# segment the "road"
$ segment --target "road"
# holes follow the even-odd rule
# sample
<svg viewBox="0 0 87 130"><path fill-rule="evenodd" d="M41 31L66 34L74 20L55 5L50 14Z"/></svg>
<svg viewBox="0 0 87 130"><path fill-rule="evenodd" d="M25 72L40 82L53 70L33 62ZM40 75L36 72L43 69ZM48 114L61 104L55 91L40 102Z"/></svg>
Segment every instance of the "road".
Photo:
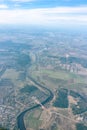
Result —
<svg viewBox="0 0 87 130"><path fill-rule="evenodd" d="M26 113L27 112L28 112L36 108L40 107L40 104L38 104L24 111L20 114L19 115L17 118L17 122L18 128L20 130L26 130L26 128L24 122L24 116ZM50 91L52 90L50 90L45 86L42 85L33 79L32 77L28 76L29 79L37 85L46 91L47 91L48 94L49 92L47 99L46 99L40 103L43 105L49 102L53 99L54 96L52 92Z"/></svg>

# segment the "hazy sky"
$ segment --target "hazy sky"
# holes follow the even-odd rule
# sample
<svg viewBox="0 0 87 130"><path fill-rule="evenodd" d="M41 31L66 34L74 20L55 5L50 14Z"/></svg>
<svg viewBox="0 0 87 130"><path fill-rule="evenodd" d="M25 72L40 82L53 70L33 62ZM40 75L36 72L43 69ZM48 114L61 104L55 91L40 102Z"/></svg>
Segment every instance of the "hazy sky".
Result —
<svg viewBox="0 0 87 130"><path fill-rule="evenodd" d="M22 24L43 25L58 26L62 25L61 26L65 25L66 26L86 26L87 28L87 0L0 0L0 24Z"/></svg>

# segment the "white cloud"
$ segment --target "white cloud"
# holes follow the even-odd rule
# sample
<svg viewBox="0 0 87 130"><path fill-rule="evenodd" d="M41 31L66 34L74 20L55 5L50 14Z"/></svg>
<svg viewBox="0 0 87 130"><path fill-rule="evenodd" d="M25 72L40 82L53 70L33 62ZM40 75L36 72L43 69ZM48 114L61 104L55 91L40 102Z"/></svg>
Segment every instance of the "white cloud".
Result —
<svg viewBox="0 0 87 130"><path fill-rule="evenodd" d="M7 9L9 7L7 5L1 4L0 5L0 9Z"/></svg>
<svg viewBox="0 0 87 130"><path fill-rule="evenodd" d="M74 14L79 13L79 14L82 13L87 13L87 6L83 6L85 7L58 7L52 8L40 9L43 11L44 9L44 12L48 13L46 12L51 13L53 14L54 13L66 13L70 14L71 13L76 13Z"/></svg>
<svg viewBox="0 0 87 130"><path fill-rule="evenodd" d="M47 25L55 25L62 24L69 25L67 24L81 25L83 24L87 26L87 7L70 7L72 8L68 7L57 7L55 8L49 8L41 9L43 8L39 9L32 9L28 10L30 9L25 10L19 9L21 10L0 10L0 23L9 24L30 24Z"/></svg>

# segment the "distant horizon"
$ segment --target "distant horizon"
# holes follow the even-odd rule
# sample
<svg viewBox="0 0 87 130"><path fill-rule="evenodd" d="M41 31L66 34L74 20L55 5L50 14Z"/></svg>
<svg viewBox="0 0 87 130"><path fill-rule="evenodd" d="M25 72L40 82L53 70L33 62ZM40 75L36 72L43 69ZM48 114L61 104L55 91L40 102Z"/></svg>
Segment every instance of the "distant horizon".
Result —
<svg viewBox="0 0 87 130"><path fill-rule="evenodd" d="M1 24L10 25L8 24L17 25L26 25L39 26L56 27L71 27L80 28L80 25L82 28L82 26L87 28L87 1L85 0L81 1L83 0L53 0L55 1L51 0L1 0L0 3L0 26Z"/></svg>
<svg viewBox="0 0 87 130"><path fill-rule="evenodd" d="M36 25L31 25L17 24L0 24L0 32L7 32L7 34L9 30L11 32L12 30L12 32L16 31L19 32L23 31L24 33L31 32L39 33L40 32L57 32L64 33L62 32L67 33L71 33L69 34L73 33L77 33L80 34L78 33L83 34L81 33L87 34L87 27L85 26L77 26L79 27L73 26L75 27L71 26L52 26L42 25L44 26Z"/></svg>

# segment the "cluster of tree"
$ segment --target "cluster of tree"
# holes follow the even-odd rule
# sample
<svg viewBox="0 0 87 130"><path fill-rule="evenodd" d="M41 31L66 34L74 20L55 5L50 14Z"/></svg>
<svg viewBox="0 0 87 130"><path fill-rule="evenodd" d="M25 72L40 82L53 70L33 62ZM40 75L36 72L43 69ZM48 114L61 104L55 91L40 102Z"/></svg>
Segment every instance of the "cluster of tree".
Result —
<svg viewBox="0 0 87 130"><path fill-rule="evenodd" d="M66 89L62 89L64 88L58 90L58 94L56 100L55 100L53 105L56 107L64 108L68 108L68 103L69 105L68 100L68 90Z"/></svg>
<svg viewBox="0 0 87 130"><path fill-rule="evenodd" d="M87 111L87 105L84 101L80 99L80 101L76 104L78 105L73 104L72 106L72 110L74 114L80 114L86 111Z"/></svg>
<svg viewBox="0 0 87 130"><path fill-rule="evenodd" d="M78 104L72 104L72 110L74 114L80 114L86 111L87 111L87 105L86 101L84 97L78 93L71 90L70 93L70 95L77 99L78 99L80 100L76 103Z"/></svg>
<svg viewBox="0 0 87 130"><path fill-rule="evenodd" d="M77 92L70 90L70 95L74 97L75 98L82 98L83 100L83 97L81 96L82 95Z"/></svg>
<svg viewBox="0 0 87 130"><path fill-rule="evenodd" d="M0 130L8 130L8 129L1 127L0 126Z"/></svg>
<svg viewBox="0 0 87 130"><path fill-rule="evenodd" d="M32 85L28 85L24 86L24 88L20 89L20 92L23 93L30 93L36 91L38 88Z"/></svg>
<svg viewBox="0 0 87 130"><path fill-rule="evenodd" d="M19 66L20 67L24 68L28 65L31 65L31 59L29 55L27 54L26 54L22 53L24 54L19 54L18 58L17 59L17 63Z"/></svg>
<svg viewBox="0 0 87 130"><path fill-rule="evenodd" d="M87 126L83 125L85 124L77 123L76 126L76 130L87 130Z"/></svg>

